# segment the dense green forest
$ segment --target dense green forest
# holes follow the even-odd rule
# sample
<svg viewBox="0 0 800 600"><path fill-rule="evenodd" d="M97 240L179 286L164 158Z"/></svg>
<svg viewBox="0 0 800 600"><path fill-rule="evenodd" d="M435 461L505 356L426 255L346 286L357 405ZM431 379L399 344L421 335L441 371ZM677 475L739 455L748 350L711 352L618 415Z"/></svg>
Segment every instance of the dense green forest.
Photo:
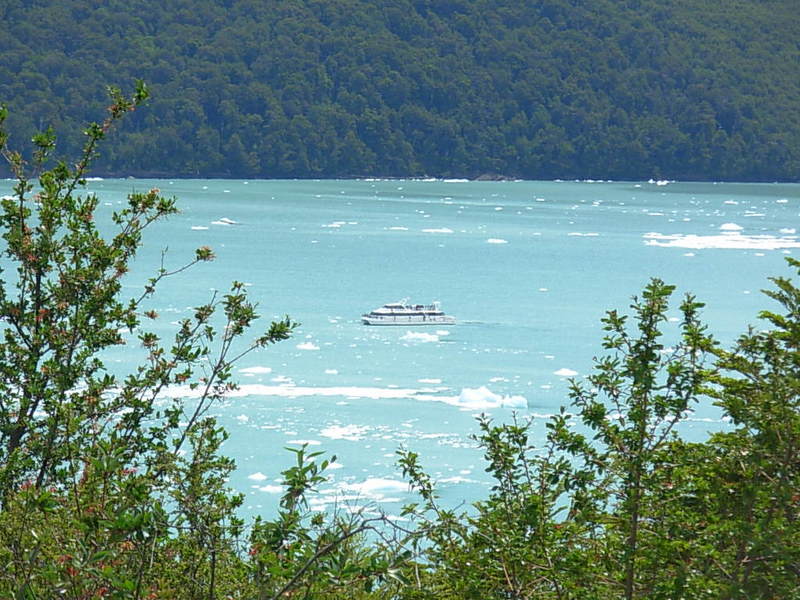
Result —
<svg viewBox="0 0 800 600"><path fill-rule="evenodd" d="M772 277L759 327L747 330L728 348L717 343L702 321L702 303L688 294L679 305L679 336L668 340L661 331L670 316L674 287L653 278L625 313L611 309L602 320L603 336L591 375L571 381L568 403L547 421L546 437L534 444L528 422L514 418L500 424L481 417L474 437L495 484L475 506L454 508L441 504L423 457L399 448L398 464L419 498L390 516L377 505L350 504L345 498L320 513L311 502L331 460L305 447L291 449L297 461L284 471L278 514L246 524L236 515L244 497L227 487L235 463L220 452L228 433L215 420L216 408L234 388L233 367L242 356L290 338L296 326L288 316L253 334L259 316L242 283L235 283L175 324L174 335L161 338L150 330L159 313L147 309L163 281L215 258L211 248L201 247L174 271L158 268L139 291L125 277L151 225L177 212L176 200L163 197L158 189L132 193L107 224L96 210L101 200L85 190L85 176L100 143L122 115L140 114L148 90L141 84L129 99L112 89L107 119L86 128L85 149L73 164L52 161L54 134L37 134L29 163L8 145L7 110L0 107L0 150L17 178L12 195L0 199L0 595L16 600L266 600L291 599L336 600L680 600L800 600L800 285L787 276ZM691 444L675 434L699 401L716 403L730 427ZM125 377L116 377L103 361L106 349L125 344L140 346L142 362ZM186 385L200 393L161 401L166 386ZM788 267L800 275L800 261L787 256Z"/></svg>
<svg viewBox="0 0 800 600"><path fill-rule="evenodd" d="M0 5L0 100L13 110L8 129L20 146L38 129L51 125L58 131L76 131L104 108L106 83L145 80L155 94L147 112L132 117L95 163L95 174L228 177L473 176L493 174L527 178L668 178L710 180L797 180L800 175L800 19L796 1L628 0L382 0L174 0L4 0ZM76 155L80 141L77 135L60 140L63 155Z"/></svg>

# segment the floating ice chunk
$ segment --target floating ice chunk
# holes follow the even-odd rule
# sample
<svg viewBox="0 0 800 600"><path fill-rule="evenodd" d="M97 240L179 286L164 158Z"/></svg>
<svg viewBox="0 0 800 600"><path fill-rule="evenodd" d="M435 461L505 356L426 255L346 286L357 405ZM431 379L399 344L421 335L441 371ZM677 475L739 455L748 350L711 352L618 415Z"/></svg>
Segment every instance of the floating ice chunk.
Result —
<svg viewBox="0 0 800 600"><path fill-rule="evenodd" d="M358 441L363 439L368 427L355 425L345 425L347 426L332 425L321 430L319 435L332 439L336 439L352 441Z"/></svg>
<svg viewBox="0 0 800 600"><path fill-rule="evenodd" d="M456 401L456 405L466 409L474 410L496 408L500 407L519 408L527 408L527 400L522 396L502 396L494 393L484 386L477 388L463 388Z"/></svg>
<svg viewBox="0 0 800 600"><path fill-rule="evenodd" d="M555 375L562 377L572 377L577 375L578 373L575 371L571 369L566 368L562 368L552 373Z"/></svg>
<svg viewBox="0 0 800 600"><path fill-rule="evenodd" d="M341 489L365 494L370 496L381 495L380 492L385 491L405 492L410 491L410 487L408 483L403 481L385 478L369 478L360 483L343 484Z"/></svg>
<svg viewBox="0 0 800 600"><path fill-rule="evenodd" d="M475 483L475 480L473 480L459 475L457 476L453 476L448 478L440 479L439 483L447 484L470 483Z"/></svg>
<svg viewBox="0 0 800 600"><path fill-rule="evenodd" d="M739 224L731 223L723 223L719 228L720 230L725 231L739 231L743 230L743 227L738 225Z"/></svg>
<svg viewBox="0 0 800 600"><path fill-rule="evenodd" d="M248 479L255 481L263 481L267 479L266 475L260 472L256 472L248 476Z"/></svg>
<svg viewBox="0 0 800 600"><path fill-rule="evenodd" d="M508 242L507 240L498 238L489 238L488 240L487 238L487 243L492 244L507 244Z"/></svg>
<svg viewBox="0 0 800 600"><path fill-rule="evenodd" d="M438 335L422 332L407 331L400 339L400 340L419 343L436 342L440 341Z"/></svg>
<svg viewBox="0 0 800 600"><path fill-rule="evenodd" d="M312 342L308 341L310 342L305 342L298 344L297 344L296 348L301 350L314 351L319 350L320 348Z"/></svg>
<svg viewBox="0 0 800 600"><path fill-rule="evenodd" d="M665 247L677 247L691 249L741 249L772 250L786 248L800 248L800 241L792 237L777 237L769 235L743 235L737 231L727 231L719 235L701 236L690 234L665 235L657 233L649 233L644 235L646 245Z"/></svg>
<svg viewBox="0 0 800 600"><path fill-rule="evenodd" d="M255 366L249 367L239 369L239 372L245 374L267 374L272 372L272 369L270 367L260 366Z"/></svg>

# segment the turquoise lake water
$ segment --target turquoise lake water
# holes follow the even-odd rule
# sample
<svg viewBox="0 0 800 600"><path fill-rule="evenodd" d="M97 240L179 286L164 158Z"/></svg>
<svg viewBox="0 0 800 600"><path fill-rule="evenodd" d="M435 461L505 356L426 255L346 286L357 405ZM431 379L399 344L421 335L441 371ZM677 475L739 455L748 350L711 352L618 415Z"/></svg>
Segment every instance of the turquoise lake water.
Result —
<svg viewBox="0 0 800 600"><path fill-rule="evenodd" d="M542 438L545 419L567 401L567 377L586 375L602 350L600 318L608 308L624 309L652 276L677 285L673 318L681 295L690 291L707 304L703 316L718 339L729 344L771 304L758 290L769 287L768 276L791 274L783 258L800 253L800 184L762 184L561 182L367 181L99 180L89 184L107 215L125 201L126 194L155 187L178 200L182 213L151 229L125 289L132 297L160 263L162 248L167 247L166 267L180 266L198 246L211 245L219 258L165 282L151 306L161 315L155 327L164 337L199 304L233 280L243 281L268 319L287 314L302 324L292 340L248 356L235 370L242 389L216 410L231 435L224 450L238 462L230 485L246 494L245 514L272 513L280 491L280 472L293 458L281 448L305 444L339 457L316 501L320 507L335 501L373 502L394 513L408 497L395 462L398 446L418 452L448 503L470 502L485 495L489 484L479 455L468 435L476 432L475 417L484 412L501 421L517 415L534 417L534 434ZM421 304L437 300L459 323L445 327L370 327L360 324L360 314L402 297ZM695 440L726 426L713 406L702 402L680 433ZM121 374L136 364L129 350L109 355L109 363ZM9 193L12 182L2 181L0 193ZM668 337L678 329L674 323L666 327Z"/></svg>

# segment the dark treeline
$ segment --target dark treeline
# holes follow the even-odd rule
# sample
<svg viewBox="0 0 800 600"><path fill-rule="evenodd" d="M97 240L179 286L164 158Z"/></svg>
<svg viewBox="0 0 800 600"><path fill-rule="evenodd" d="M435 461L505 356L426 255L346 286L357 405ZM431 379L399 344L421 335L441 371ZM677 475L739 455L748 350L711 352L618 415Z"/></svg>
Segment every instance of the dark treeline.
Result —
<svg viewBox="0 0 800 600"><path fill-rule="evenodd" d="M17 146L23 146L35 130L51 125L58 131L79 131L82 124L104 111L107 81L127 86L136 77L148 82L154 98L147 110L133 115L95 163L95 174L246 177L475 176L488 173L528 178L796 180L800 171L800 15L795 0L715 2L711 0L538 0L530 3L513 0L213 0L4 0L0 5L0 97L14 117L7 125ZM80 135L60 139L60 154L78 155Z"/></svg>

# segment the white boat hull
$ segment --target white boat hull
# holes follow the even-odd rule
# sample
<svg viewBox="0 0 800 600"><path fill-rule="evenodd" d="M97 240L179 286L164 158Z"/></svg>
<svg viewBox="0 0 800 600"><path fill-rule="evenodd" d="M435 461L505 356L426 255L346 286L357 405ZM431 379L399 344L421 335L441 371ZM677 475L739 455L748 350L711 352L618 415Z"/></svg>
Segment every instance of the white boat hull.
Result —
<svg viewBox="0 0 800 600"><path fill-rule="evenodd" d="M422 317L418 316L398 315L364 315L361 322L366 325L379 326L415 326L438 325L450 325L455 324L455 318L444 315L427 315Z"/></svg>

